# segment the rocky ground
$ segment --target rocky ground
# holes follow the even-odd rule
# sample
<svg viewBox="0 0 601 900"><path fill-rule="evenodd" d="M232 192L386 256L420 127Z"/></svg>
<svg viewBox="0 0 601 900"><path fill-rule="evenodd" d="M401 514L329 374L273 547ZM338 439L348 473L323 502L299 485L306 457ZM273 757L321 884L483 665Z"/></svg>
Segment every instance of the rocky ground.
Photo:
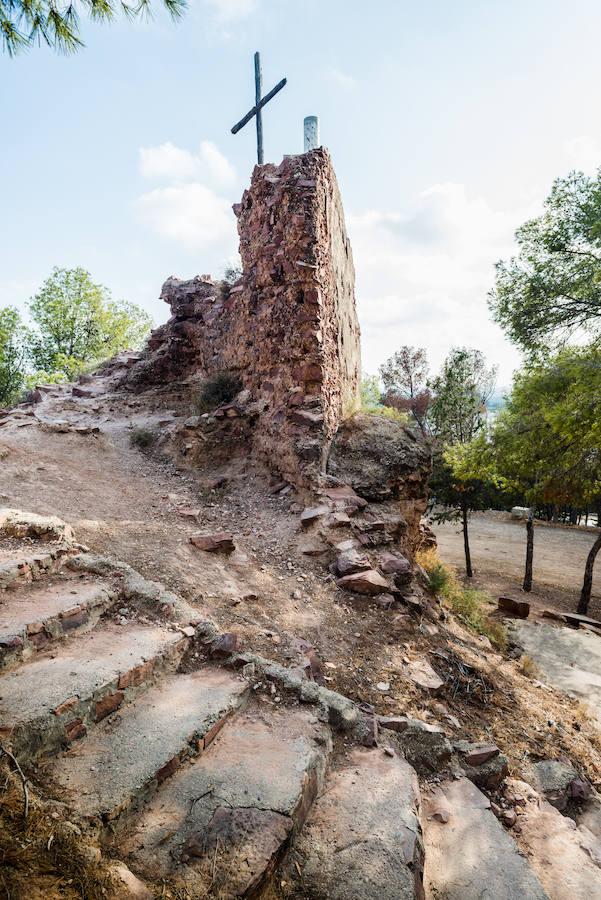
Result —
<svg viewBox="0 0 601 900"><path fill-rule="evenodd" d="M601 746L597 724L588 711L521 664L518 653L497 654L486 639L469 634L434 600L423 605L341 591L322 559L302 552L313 533L299 522L304 503L290 487L275 484L241 455L226 463L176 467L153 440L145 449L131 440L142 429L162 436L191 416L189 401L178 389L135 395L118 390L116 375L110 371L83 384L42 390L36 402L0 419L0 505L66 521L88 553L72 545L56 572L44 567L32 586L19 581L24 550L38 557L37 539L4 532L0 555L13 579L1 602L5 637L25 636L8 648L0 690L2 723L29 774L36 797L60 799L75 822L96 822L91 834L107 858L122 859L158 897L265 896L356 898L421 896L422 836L425 843L425 889L427 897L590 897L601 860L599 815L593 802L601 777ZM100 896L98 892L69 893L68 880L56 865L39 896ZM236 548L227 553L200 550L189 538L226 532ZM543 814L548 832L565 849L561 879L552 853L539 842ZM98 674L67 691L70 671ZM246 652L287 667L266 678L264 665ZM163 583L163 593L150 595L139 578ZM104 568L91 562L100 555L119 561ZM565 768L538 771L537 764L550 760ZM239 871L242 846L253 873ZM39 692L39 683L57 685L50 698ZM191 716L202 720L190 745ZM139 767L126 777L124 755ZM199 755L199 739L212 749ZM41 608L48 626L38 628ZM181 724L169 726L174 709ZM519 782L502 782L507 771Z"/></svg>

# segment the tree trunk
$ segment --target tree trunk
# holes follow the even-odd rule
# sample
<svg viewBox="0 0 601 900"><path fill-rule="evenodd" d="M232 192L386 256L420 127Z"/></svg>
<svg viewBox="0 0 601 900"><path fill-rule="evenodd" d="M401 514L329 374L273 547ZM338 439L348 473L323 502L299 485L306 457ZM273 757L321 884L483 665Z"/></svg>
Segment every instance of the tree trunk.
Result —
<svg viewBox="0 0 601 900"><path fill-rule="evenodd" d="M471 578L473 574L471 562L471 556L469 544L468 525L468 512L467 507L463 506L462 509L462 524L464 544L466 571L467 577Z"/></svg>
<svg viewBox="0 0 601 900"><path fill-rule="evenodd" d="M526 555L525 572L523 584L523 591L530 592L532 588L533 560L534 538L534 525L532 512L529 512L526 528Z"/></svg>
<svg viewBox="0 0 601 900"><path fill-rule="evenodd" d="M601 532L600 532L590 550L586 561L584 579L580 598L577 609L578 614L587 615L591 597L594 564L597 554L601 548Z"/></svg>

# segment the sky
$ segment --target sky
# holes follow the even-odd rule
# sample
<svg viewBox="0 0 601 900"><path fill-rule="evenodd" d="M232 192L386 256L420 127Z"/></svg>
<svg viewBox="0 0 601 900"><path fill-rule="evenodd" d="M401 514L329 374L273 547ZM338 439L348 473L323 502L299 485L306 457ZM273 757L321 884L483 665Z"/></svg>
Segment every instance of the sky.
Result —
<svg viewBox="0 0 601 900"><path fill-rule="evenodd" d="M304 115L319 115L322 142L331 152L340 186L355 260L364 370L370 374L403 343L426 348L434 372L452 346L477 347L498 370L498 386L507 386L521 356L490 318L486 297L494 282L494 262L515 252L514 231L525 219L538 214L554 179L576 168L593 173L601 162L601 118L599 110L601 7L596 0L453 0L372 0L192 0L184 19L174 24L155 1L156 14L150 22L83 23L84 50L66 57L38 47L14 59L0 55L1 173L0 304L22 308L54 267L83 266L116 297L142 304L159 324L168 317L168 307L157 298L167 276L219 275L237 256L237 233L232 208L248 183L256 155L254 122L233 137L229 129L254 103L253 52L261 50L265 93L285 75L289 83L264 111L265 160L278 163L285 153L301 152Z"/></svg>

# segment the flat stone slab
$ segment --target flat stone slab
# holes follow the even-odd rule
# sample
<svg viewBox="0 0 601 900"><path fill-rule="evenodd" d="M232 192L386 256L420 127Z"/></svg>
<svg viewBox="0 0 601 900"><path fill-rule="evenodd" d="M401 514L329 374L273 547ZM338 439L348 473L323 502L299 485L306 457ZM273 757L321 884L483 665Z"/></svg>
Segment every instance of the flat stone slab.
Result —
<svg viewBox="0 0 601 900"><path fill-rule="evenodd" d="M187 641L180 633L156 626L118 626L111 623L61 644L55 656L45 652L0 677L0 734L7 734L17 752L32 758L39 752L53 749L85 733L85 722L95 720L95 704L105 694L117 690L132 691L149 679L155 667L176 657Z"/></svg>
<svg viewBox="0 0 601 900"><path fill-rule="evenodd" d="M551 900L529 863L519 852L516 844L493 814L487 797L468 779L462 778L446 783L425 799L422 808L422 826L424 831L425 857L424 887L427 900Z"/></svg>
<svg viewBox="0 0 601 900"><path fill-rule="evenodd" d="M192 896L203 896L209 884L217 896L224 898L243 896L253 892L275 865L292 829L302 824L314 798L321 788L330 747L329 730L307 709L291 710L257 705L227 722L208 750L166 782L133 822L127 838L119 843L120 851L128 853L132 869L153 878L170 875L181 879Z"/></svg>
<svg viewBox="0 0 601 900"><path fill-rule="evenodd" d="M292 878L296 874L301 895L320 900L409 900L421 897L423 851L418 817L419 791L416 773L406 761L397 756L390 757L380 750L354 749L343 767L329 773L324 792L315 805L292 851L290 871Z"/></svg>
<svg viewBox="0 0 601 900"><path fill-rule="evenodd" d="M525 804L517 808L520 832L515 838L552 900L588 900L601 896L601 841L584 826L577 827L575 822L561 813L524 783L509 781L509 787L515 787L526 800Z"/></svg>
<svg viewBox="0 0 601 900"><path fill-rule="evenodd" d="M191 674L168 676L135 700L77 744L69 752L58 757L47 771L53 783L67 792L70 808L82 817L112 820L133 803L146 799L158 785L174 772L184 760L205 750L229 715L242 704L249 689L248 683L221 669L209 668ZM116 704L108 707L109 714L121 705L123 693L118 691L107 698L116 697ZM100 713L106 711L100 701Z"/></svg>
<svg viewBox="0 0 601 900"><path fill-rule="evenodd" d="M586 702L601 722L601 642L596 634L581 629L577 630L559 627L543 622L538 625L517 621L512 624L512 630L517 640L543 673L543 680L573 696Z"/></svg>

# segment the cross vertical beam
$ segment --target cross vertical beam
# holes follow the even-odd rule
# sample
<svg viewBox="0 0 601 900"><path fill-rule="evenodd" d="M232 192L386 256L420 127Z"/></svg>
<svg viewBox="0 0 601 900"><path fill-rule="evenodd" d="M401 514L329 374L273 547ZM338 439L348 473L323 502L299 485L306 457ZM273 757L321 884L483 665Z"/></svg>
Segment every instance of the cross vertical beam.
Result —
<svg viewBox="0 0 601 900"><path fill-rule="evenodd" d="M258 164L262 166L264 162L263 143L262 110L260 104L262 96L262 74L259 51L254 54L255 78L255 102L257 111L256 115L257 151Z"/></svg>
<svg viewBox="0 0 601 900"><path fill-rule="evenodd" d="M258 165L264 165L263 139L262 109L276 94L280 92L287 82L286 78L281 79L272 90L267 93L263 98L262 93L262 75L260 59L260 55L257 51L254 56L255 82L255 106L238 122L231 129L231 133L236 135L253 117L256 117L257 151Z"/></svg>

